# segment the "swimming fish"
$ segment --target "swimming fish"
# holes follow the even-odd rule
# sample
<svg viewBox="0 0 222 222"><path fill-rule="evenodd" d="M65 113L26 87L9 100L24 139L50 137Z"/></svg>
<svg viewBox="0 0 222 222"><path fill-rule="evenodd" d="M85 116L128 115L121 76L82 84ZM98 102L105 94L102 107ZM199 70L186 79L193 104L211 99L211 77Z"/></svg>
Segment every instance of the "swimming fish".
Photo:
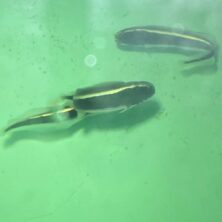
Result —
<svg viewBox="0 0 222 222"><path fill-rule="evenodd" d="M120 48L129 47L143 47L155 46L176 47L180 48L189 49L203 50L206 52L199 57L191 59L184 63L192 63L209 59L213 57L217 60L217 47L215 43L204 37L194 32L181 30L176 31L176 30L171 28L158 26L139 26L137 27L132 27L124 29L116 33L115 38L117 43Z"/></svg>
<svg viewBox="0 0 222 222"><path fill-rule="evenodd" d="M58 122L59 123L70 121L75 123L81 120L87 116L102 113L117 111L124 111L146 100L152 96L155 92L155 88L151 83L143 81L137 81L132 82L108 82L92 86L85 88L77 89L74 94L62 97L62 105L57 106L48 108L47 110L38 114L31 115L13 123L8 126L4 131L5 133L12 130L22 127L26 126L39 125L51 125L55 126Z"/></svg>

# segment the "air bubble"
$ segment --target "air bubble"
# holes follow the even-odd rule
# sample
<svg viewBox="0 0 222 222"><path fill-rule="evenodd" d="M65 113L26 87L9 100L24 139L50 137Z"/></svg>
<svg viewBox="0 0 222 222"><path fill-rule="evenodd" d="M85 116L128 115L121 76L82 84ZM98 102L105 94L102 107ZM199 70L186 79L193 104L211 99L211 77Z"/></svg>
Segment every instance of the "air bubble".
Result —
<svg viewBox="0 0 222 222"><path fill-rule="evenodd" d="M97 61L97 59L95 55L91 54L90 54L86 56L84 60L86 66L90 67L94 67L96 65Z"/></svg>

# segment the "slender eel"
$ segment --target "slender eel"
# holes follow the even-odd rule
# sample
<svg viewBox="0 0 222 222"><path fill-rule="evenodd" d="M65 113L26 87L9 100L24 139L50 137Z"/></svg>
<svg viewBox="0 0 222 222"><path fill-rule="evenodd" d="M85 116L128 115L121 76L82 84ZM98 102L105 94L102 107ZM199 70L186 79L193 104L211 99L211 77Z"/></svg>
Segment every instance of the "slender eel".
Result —
<svg viewBox="0 0 222 222"><path fill-rule="evenodd" d="M11 130L25 126L40 125L53 125L53 127L58 123L74 120L75 123L87 116L94 114L96 114L117 111L124 111L128 109L133 106L145 101L152 96L155 92L155 88L151 83L143 81L137 81L132 82L108 82L84 88L77 89L75 93L71 95L66 96L62 97L64 104L70 104L56 107L52 107L48 109L44 112L40 112L39 114L31 115L21 120L9 125L4 131L5 132L11 131Z"/></svg>
<svg viewBox="0 0 222 222"><path fill-rule="evenodd" d="M129 47L143 47L143 48L151 46L177 47L177 48L201 50L206 51L200 57L194 58L184 62L186 63L192 63L201 61L209 59L214 57L216 62L217 56L217 47L215 43L204 37L194 32L186 31L177 31L171 28L158 26L139 26L137 27L132 27L124 29L116 33L115 37L117 43L120 48Z"/></svg>

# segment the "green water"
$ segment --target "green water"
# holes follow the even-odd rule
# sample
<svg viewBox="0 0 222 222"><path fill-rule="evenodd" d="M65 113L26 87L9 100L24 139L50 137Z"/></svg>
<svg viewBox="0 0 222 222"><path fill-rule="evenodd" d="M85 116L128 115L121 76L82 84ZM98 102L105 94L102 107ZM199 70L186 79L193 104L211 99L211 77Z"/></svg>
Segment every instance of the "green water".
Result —
<svg viewBox="0 0 222 222"><path fill-rule="evenodd" d="M150 101L121 114L113 114L89 118L69 130L43 134L24 131L0 137L0 222L55 222L59 221L96 222L218 222L222 221L222 176L221 107L222 96L221 59L219 54L218 69L207 67L198 68L182 65L185 56L176 54L147 53L123 51L117 48L114 39L114 34L121 29L137 25L159 25L186 28L208 34L214 37L220 46L222 33L221 24L221 1L199 0L194 1L176 0L157 0L153 1L137 0L108 1L104 0L67 1L19 0L1 0L0 5L0 65L1 69L0 94L1 107L0 126L5 127L9 121L29 110L46 106L64 93L71 92L78 88L106 81L150 81L156 86L156 93Z"/></svg>

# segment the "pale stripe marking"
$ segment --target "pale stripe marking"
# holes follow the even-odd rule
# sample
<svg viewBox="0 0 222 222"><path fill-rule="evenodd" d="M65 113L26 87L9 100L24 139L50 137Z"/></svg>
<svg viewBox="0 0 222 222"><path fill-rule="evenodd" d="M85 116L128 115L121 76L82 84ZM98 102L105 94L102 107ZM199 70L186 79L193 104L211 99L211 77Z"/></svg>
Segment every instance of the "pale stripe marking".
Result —
<svg viewBox="0 0 222 222"><path fill-rule="evenodd" d="M143 31L151 33L161 34L162 35L166 35L180 37L186 39L188 39L198 41L204 43L208 45L210 45L212 44L208 41L194 36L180 33L172 32L164 31L154 30L146 29L136 28L138 29L130 30L125 30L125 32Z"/></svg>
<svg viewBox="0 0 222 222"><path fill-rule="evenodd" d="M85 95L75 96L74 97L75 101L77 99L86 99L94 97L102 96L107 95L111 95L116 94L125 90L134 88L139 87L147 87L147 86L143 84L140 84L136 85L132 85L119 88L111 90L104 91L98 92L93 93Z"/></svg>

